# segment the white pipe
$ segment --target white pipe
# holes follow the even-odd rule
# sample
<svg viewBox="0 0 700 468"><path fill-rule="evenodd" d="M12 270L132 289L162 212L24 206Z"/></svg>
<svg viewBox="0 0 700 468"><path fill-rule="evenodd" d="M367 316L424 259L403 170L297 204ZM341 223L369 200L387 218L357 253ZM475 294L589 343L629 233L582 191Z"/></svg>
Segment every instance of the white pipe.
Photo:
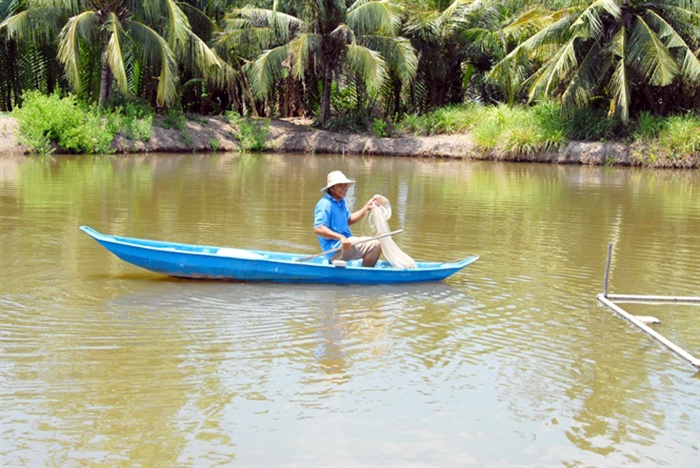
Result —
<svg viewBox="0 0 700 468"><path fill-rule="evenodd" d="M700 296L642 296L631 294L609 294L605 297L609 299L614 299L625 302L629 301L640 302L677 302L700 303Z"/></svg>
<svg viewBox="0 0 700 468"><path fill-rule="evenodd" d="M700 359L696 358L683 349L678 346L637 319L634 315L630 314L615 304L602 294L597 295L598 300L609 307L619 315L633 324L662 344L697 368L700 368Z"/></svg>
<svg viewBox="0 0 700 468"><path fill-rule="evenodd" d="M611 241L608 245L607 259L606 264L604 280L604 291L603 293L604 297L608 297L608 285L610 268L612 251L613 244Z"/></svg>
<svg viewBox="0 0 700 468"><path fill-rule="evenodd" d="M700 297L696 296L665 296L641 295L607 294L607 298L625 302L627 301L650 302L672 302L695 303L700 303Z"/></svg>

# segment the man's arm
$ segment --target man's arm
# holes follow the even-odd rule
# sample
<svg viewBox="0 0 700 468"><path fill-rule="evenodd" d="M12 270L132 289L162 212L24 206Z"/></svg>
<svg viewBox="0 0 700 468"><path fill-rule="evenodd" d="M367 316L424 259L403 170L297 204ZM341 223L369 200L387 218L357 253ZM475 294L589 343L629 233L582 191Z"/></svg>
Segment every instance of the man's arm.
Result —
<svg viewBox="0 0 700 468"><path fill-rule="evenodd" d="M319 236L329 239L339 240L343 249L346 250L350 248L351 244L350 240L341 234L334 231L324 225L319 225L314 227L314 233Z"/></svg>
<svg viewBox="0 0 700 468"><path fill-rule="evenodd" d="M363 218L368 211L371 211L376 204L376 196L370 199L363 207L356 211L351 214L348 220L348 224L350 225L354 224Z"/></svg>

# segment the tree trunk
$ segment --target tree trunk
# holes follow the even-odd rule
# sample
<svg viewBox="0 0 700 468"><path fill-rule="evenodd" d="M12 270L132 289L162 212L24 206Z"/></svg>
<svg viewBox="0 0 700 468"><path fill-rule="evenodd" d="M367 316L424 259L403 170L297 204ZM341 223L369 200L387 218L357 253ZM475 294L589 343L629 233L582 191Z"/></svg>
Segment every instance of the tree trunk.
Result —
<svg viewBox="0 0 700 468"><path fill-rule="evenodd" d="M321 122L324 128L330 118L330 99L332 80L332 68L330 63L328 60L324 60L324 71L322 91L321 110Z"/></svg>
<svg viewBox="0 0 700 468"><path fill-rule="evenodd" d="M100 87L98 105L100 107L104 107L111 94L111 88L112 74L106 57L103 53L101 67Z"/></svg>
<svg viewBox="0 0 700 468"><path fill-rule="evenodd" d="M393 118L395 117L399 119L402 115L401 102L401 98L402 82L395 75L392 79L393 89L393 95L394 99L393 108L388 115Z"/></svg>
<svg viewBox="0 0 700 468"><path fill-rule="evenodd" d="M252 116L255 118L259 117L256 106L255 100L250 88L248 81L245 75L245 73L241 73L243 83L243 87L248 98L250 102Z"/></svg>

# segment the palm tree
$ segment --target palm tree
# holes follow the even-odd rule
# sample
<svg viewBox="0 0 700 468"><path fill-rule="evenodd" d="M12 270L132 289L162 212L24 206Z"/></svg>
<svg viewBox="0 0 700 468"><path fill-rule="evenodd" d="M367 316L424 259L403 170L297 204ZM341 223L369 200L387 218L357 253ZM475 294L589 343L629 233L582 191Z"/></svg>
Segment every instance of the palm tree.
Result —
<svg viewBox="0 0 700 468"><path fill-rule="evenodd" d="M406 10L410 12L404 27L404 35L410 38L420 57L416 89L413 97L414 105L422 111L448 104L458 104L464 101L466 92L470 92L472 98L484 102L492 102L500 97L501 90L493 86L487 75L496 63L506 55L506 51L516 46L519 38L503 31L503 26L512 20L515 14L536 2L532 0L453 0L449 2L442 0L401 0ZM515 89L513 83L509 89Z"/></svg>
<svg viewBox="0 0 700 468"><path fill-rule="evenodd" d="M466 57L465 51L471 40L465 40L462 30L469 15L484 2L480 0L432 0L426 2L422 0L402 0L408 13L404 28L404 34L408 37L419 54L419 63L417 80L413 92L413 105L424 111L444 105L461 103L464 97L463 80L463 67Z"/></svg>
<svg viewBox="0 0 700 468"><path fill-rule="evenodd" d="M500 88L489 76L492 68L514 48L536 31L534 24L527 27L513 27L508 25L522 12L540 4L540 0L483 0L462 14L462 18L454 34L457 39L464 43L464 60L463 67L466 72L465 80L469 79L472 88L479 87L473 91L474 97L483 102L499 102L504 96L511 106L514 102L517 90L529 73L534 71L528 63L523 61L511 63L514 73L505 77Z"/></svg>
<svg viewBox="0 0 700 468"><path fill-rule="evenodd" d="M0 27L0 110L9 111L14 107L21 105L22 92L27 89L35 89L47 93L51 93L56 89L65 85L59 63L56 58L56 44L46 43L45 38L58 36L58 29L53 29L48 25L43 28L32 33L30 40L19 42L16 37L11 37L6 29ZM0 25L9 18L26 9L26 2L19 0L0 1Z"/></svg>
<svg viewBox="0 0 700 468"><path fill-rule="evenodd" d="M19 67L17 66L18 54L16 41L7 38L5 32L0 31L0 43L4 43L5 47L0 47L0 111L7 111L12 110L13 104L19 100L18 77ZM19 6L19 2L15 0L14 1L0 2L0 23L8 17L15 14Z"/></svg>
<svg viewBox="0 0 700 468"><path fill-rule="evenodd" d="M331 102L331 87L334 75L344 66L358 77L370 90L377 91L385 81L389 70L394 70L402 80L409 80L415 73L417 61L413 49L405 38L398 37L401 18L401 8L388 0L357 0L351 3L345 0L305 0L299 4L297 16L280 11L276 0L272 9L247 8L231 10L228 26L219 38L219 42L247 43L262 51L250 65L251 87L260 98L271 93L276 82L289 75L296 80L303 81L308 78L321 80L320 122L325 126L330 118Z"/></svg>
<svg viewBox="0 0 700 468"><path fill-rule="evenodd" d="M65 75L72 88L79 93L83 90L87 76L84 62L90 60L89 51L94 48L99 56L99 105L104 105L112 92L112 82L116 83L123 95L129 95L139 80L152 73L157 74L155 100L158 105L168 105L174 102L178 94L178 66L193 70L208 78L222 78L220 61L210 48L193 32L186 16L174 0L85 0L81 1L61 0L28 1L29 8L6 19L0 25L11 38L24 39L33 37L37 31L44 31L49 24L63 24L58 39L58 59L63 63Z"/></svg>
<svg viewBox="0 0 700 468"><path fill-rule="evenodd" d="M696 87L700 81L700 61L696 50L700 44L700 2L689 0L642 1L638 0L589 0L567 2L566 7L555 10L527 11L508 26L515 29L538 23L538 31L516 47L493 68L491 76L502 81L522 69L521 62L526 61L537 69L528 79L530 100L551 96L560 98L565 112L588 105L597 96L605 96L611 114L618 113L623 122L627 122L633 107L633 95L652 96L654 92L676 82L688 81ZM659 103L653 101L646 104L654 109Z"/></svg>

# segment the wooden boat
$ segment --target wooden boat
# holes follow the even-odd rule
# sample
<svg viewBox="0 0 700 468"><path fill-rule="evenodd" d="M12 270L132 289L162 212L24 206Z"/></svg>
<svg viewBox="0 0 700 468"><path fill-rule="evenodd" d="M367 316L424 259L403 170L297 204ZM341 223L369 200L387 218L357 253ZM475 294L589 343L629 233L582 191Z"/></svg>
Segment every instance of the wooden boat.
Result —
<svg viewBox="0 0 700 468"><path fill-rule="evenodd" d="M115 255L126 262L157 273L182 278L246 281L353 284L386 284L442 281L479 259L477 254L455 262L444 263L432 262L417 262L416 269L396 269L387 261L382 260L373 268L362 267L359 260L347 262L346 266L335 266L324 257L319 256L309 259L308 255L175 243L115 236L100 233L87 226L80 226L82 230Z"/></svg>

